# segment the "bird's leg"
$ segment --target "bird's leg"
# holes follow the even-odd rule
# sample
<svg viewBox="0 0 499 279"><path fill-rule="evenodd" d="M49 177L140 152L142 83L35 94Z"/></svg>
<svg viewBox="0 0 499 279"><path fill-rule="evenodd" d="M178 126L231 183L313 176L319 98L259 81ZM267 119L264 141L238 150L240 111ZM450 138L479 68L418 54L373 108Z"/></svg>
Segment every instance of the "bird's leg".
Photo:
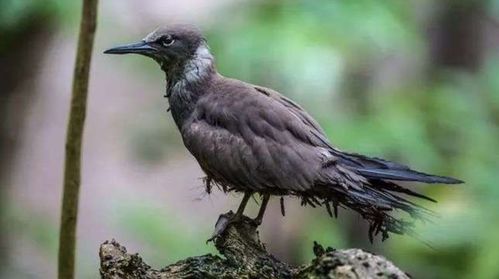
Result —
<svg viewBox="0 0 499 279"><path fill-rule="evenodd" d="M236 213L233 217L232 219L239 219L242 217L244 211L247 204L249 200L252 195L253 194L249 192L245 192L245 193L241 202ZM236 221L238 220L234 220Z"/></svg>
<svg viewBox="0 0 499 279"><path fill-rule="evenodd" d="M265 194L263 197L263 199L257 216L254 220L253 218L254 223L258 226L261 225L266 208L270 198L270 196L269 194Z"/></svg>
<svg viewBox="0 0 499 279"><path fill-rule="evenodd" d="M235 214L231 211L227 213L220 215L215 225L215 229L212 236L207 242L212 241L223 233L231 223L237 222L241 220L246 206L252 194L251 192L245 192L242 200Z"/></svg>

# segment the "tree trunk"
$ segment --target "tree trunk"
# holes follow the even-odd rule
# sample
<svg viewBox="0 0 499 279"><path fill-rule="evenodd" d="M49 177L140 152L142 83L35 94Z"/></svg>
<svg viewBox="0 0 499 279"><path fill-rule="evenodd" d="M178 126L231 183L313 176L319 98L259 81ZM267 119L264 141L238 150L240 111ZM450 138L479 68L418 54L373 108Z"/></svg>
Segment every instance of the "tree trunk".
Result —
<svg viewBox="0 0 499 279"><path fill-rule="evenodd" d="M217 249L223 257L209 254L184 259L158 270L152 268L148 265L136 254L128 254L126 248L115 241L107 241L101 245L99 254L101 265L100 271L102 279L133 278L147 279L172 278L411 278L384 258L358 249L337 250L330 248L324 249L321 245L314 243L314 253L316 257L311 263L303 266L294 267L278 260L267 252L264 245L260 242L256 228L248 217L244 217L243 221L230 225L224 233L214 241Z"/></svg>
<svg viewBox="0 0 499 279"><path fill-rule="evenodd" d="M65 151L64 184L62 203L59 243L58 266L58 279L70 279L74 278L75 264L76 240L76 229L78 213L79 196L79 192L81 181L81 150L86 110L90 65L97 19L97 0L83 0L83 5L76 59L74 70L71 104L67 132Z"/></svg>
<svg viewBox="0 0 499 279"><path fill-rule="evenodd" d="M484 51L483 37L485 20L484 21L485 9L485 1L481 0L467 1L459 1L447 0L440 3L440 8L434 23L431 27L429 40L430 46L432 67L438 70L450 68L452 69L465 70L472 72L480 69L483 61Z"/></svg>

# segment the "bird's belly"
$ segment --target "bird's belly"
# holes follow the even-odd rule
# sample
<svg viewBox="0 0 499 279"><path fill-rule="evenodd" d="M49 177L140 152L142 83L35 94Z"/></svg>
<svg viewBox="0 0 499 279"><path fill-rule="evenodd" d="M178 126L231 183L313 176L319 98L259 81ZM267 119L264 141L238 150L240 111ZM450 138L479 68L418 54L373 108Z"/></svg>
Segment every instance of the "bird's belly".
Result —
<svg viewBox="0 0 499 279"><path fill-rule="evenodd" d="M312 154L313 150L301 149L297 150L291 146L284 146L278 143L262 142L255 141L249 142L222 129L211 129L207 132L201 132L208 130L192 125L189 129L182 132L185 146L197 160L204 172L215 181L232 189L243 191L268 192L279 194L294 191L304 191L312 187L321 166L320 161L317 156L305 156L307 151Z"/></svg>

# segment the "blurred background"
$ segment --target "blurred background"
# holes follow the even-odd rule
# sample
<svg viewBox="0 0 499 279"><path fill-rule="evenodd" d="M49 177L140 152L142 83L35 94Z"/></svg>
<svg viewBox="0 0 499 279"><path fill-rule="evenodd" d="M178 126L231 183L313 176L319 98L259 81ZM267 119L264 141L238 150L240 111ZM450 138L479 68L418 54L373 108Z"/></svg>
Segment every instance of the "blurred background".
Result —
<svg viewBox="0 0 499 279"><path fill-rule="evenodd" d="M280 215L278 198L273 199L262 228L262 239L274 255L293 264L303 264L312 259L312 240L337 248L359 247L382 254L416 278L499 278L499 76L499 0L361 0L269 1L190 0L178 1L146 0L107 0L100 3L99 19L91 73L88 111L84 142L83 172L78 233L77 278L98 278L98 248L103 241L114 238L157 268L186 257L217 251L205 243L219 214L237 206L240 197L215 192L209 196L203 193L202 172L183 146L164 99L164 76L154 62L139 56L116 57L102 55L103 50L116 44L137 41L159 25L180 22L196 23L205 31L220 72L225 75L276 89L300 103L321 123L333 143L342 149L395 160L427 172L458 177L468 183L455 186L413 186L438 200L439 204L423 204L439 213L433 223L418 224L419 240L408 237L393 236L383 243L368 244L366 224L356 215L341 210L339 219L331 219L324 210L302 208L296 199L286 198L286 218ZM65 133L81 1L46 0L1 0L0 8L0 278L55 278ZM249 214L256 214L257 206L253 202Z"/></svg>

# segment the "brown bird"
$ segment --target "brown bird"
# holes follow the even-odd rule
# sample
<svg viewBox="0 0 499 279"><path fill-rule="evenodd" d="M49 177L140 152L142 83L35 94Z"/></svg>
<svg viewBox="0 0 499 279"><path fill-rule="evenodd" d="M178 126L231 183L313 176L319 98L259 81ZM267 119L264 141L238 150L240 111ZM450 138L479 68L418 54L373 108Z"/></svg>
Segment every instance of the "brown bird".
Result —
<svg viewBox="0 0 499 279"><path fill-rule="evenodd" d="M338 206L354 210L370 223L369 239L381 232L383 241L391 233L401 234L411 232L412 223L398 218L392 213L403 210L416 218L422 218L430 212L407 199L404 195L435 201L430 198L398 185L393 181L408 181L453 184L463 182L453 178L427 174L413 170L404 165L381 159L341 151L332 145L317 122L297 104L274 90L221 76L217 71L206 40L197 28L189 25L174 25L156 30L139 42L108 49L104 53L115 54L134 53L144 55L155 60L166 74L166 93L174 120L181 134L185 146L196 159L207 176L207 191L211 191L211 183L215 184L225 191L235 191L245 193L240 206L229 222L240 220L249 198L258 192L263 198L258 215L254 220L257 225L261 224L266 207L271 195L283 196L288 195L299 197L303 205L324 206L330 215L337 215ZM227 222L215 232L221 234Z"/></svg>

